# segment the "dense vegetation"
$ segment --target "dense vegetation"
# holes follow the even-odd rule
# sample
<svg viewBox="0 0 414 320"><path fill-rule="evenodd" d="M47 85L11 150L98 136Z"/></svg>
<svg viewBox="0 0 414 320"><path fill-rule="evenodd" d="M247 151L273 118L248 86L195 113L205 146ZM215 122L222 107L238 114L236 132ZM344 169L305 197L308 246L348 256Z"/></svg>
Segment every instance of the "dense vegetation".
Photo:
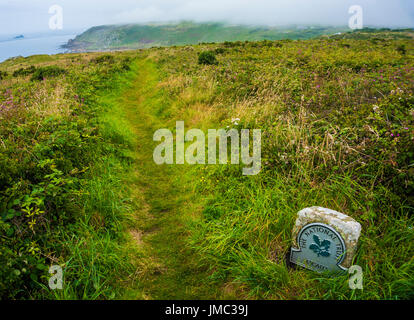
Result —
<svg viewBox="0 0 414 320"><path fill-rule="evenodd" d="M86 54L23 58L7 61L0 66L4 78L0 83L1 102L0 111L0 229L0 296L4 298L58 297L93 298L136 297L143 298L166 297L160 286L168 288L168 297L190 296L190 291L174 286L185 277L201 279L199 287L214 285L219 290L199 298L244 298L405 299L414 298L414 220L413 216L414 138L414 46L411 40L385 40L374 34L367 40L343 39L323 39L300 41L233 42L144 50L110 54ZM363 226L355 263L362 267L364 274L364 290L349 290L347 276L331 278L301 269L290 269L285 261L291 242L291 232L298 210L315 205L331 208L352 216ZM232 165L178 166L157 168L152 161L152 130L162 127L174 128L176 120L184 120L187 128L262 128L262 170L258 176L242 176L240 167ZM52 292L47 289L48 266L57 263L65 267L65 290ZM33 71L51 65L64 69L64 73L31 81ZM125 189L125 182L133 170L139 183ZM168 215L179 206L186 215L169 220ZM157 237L166 226L173 236ZM185 232L174 233L181 223L185 226ZM189 262L180 259L191 250ZM207 55L215 63L204 63Z"/></svg>
<svg viewBox="0 0 414 320"><path fill-rule="evenodd" d="M230 279L245 288L247 297L276 298L316 297L323 298L412 298L414 293L413 170L414 157L413 128L414 105L413 88L414 83L413 42L409 41L314 40L310 41L253 42L217 46L226 50L217 56L219 65L200 68L195 62L198 50L211 50L215 46L158 50L157 60L166 76L165 89L174 102L172 108L164 111L165 117L184 120L193 127L262 128L262 171L257 177L244 177L237 166L206 166L199 169L196 190L204 200L203 218L192 226L192 244L202 255L204 263L214 270L213 277L224 281ZM352 293L345 279L322 279L302 271L292 271L286 268L284 260L291 243L291 231L298 210L315 205L328 207L350 215L362 224L363 231L355 264L362 266L364 273L364 291ZM400 47L405 45L407 52L401 52ZM240 118L237 125L231 119Z"/></svg>
<svg viewBox="0 0 414 320"><path fill-rule="evenodd" d="M104 90L114 89L114 74L121 72L124 68L125 59L119 58L111 63L90 63L90 57L71 56L62 59L39 56L26 59L22 58L14 61L12 75L2 81L0 91L0 139L2 151L0 155L0 265L0 298L29 298L52 297L53 291L46 291L49 265L60 264L67 272L69 282L73 281L64 293L65 297L80 298L113 297L114 293L106 284L114 281L115 269L122 273L122 254L117 255L116 239L120 238L120 214L124 200L119 194L120 185L118 172L122 172L127 160L119 156L123 149L124 141L97 123L105 111L99 100L99 93Z"/></svg>

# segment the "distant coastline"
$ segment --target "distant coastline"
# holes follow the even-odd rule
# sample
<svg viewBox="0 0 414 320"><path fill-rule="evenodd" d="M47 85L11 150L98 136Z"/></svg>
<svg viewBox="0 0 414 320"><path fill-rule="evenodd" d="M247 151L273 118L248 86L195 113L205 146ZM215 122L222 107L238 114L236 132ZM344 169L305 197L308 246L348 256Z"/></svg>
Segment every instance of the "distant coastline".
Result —
<svg viewBox="0 0 414 320"><path fill-rule="evenodd" d="M265 26L231 25L223 23L197 23L185 21L176 23L164 24L136 24L95 26L78 35L74 39L70 39L62 48L74 52L111 51L134 49L144 49L154 47L162 47L186 45L193 45L201 43L244 41L250 41L303 40L324 37L329 37L345 39L350 37L354 39L357 32L361 38L367 38L374 32L381 32L385 37L398 38L412 38L413 29L396 29L367 27L360 30L352 30L346 26L319 26L315 25L301 26L269 27Z"/></svg>

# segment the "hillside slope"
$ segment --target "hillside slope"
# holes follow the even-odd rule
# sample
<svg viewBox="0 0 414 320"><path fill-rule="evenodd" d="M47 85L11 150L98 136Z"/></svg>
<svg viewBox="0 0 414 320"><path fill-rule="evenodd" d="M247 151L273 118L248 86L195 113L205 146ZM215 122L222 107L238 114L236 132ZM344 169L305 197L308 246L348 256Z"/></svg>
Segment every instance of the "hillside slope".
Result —
<svg viewBox="0 0 414 320"><path fill-rule="evenodd" d="M305 28L291 27L277 28L258 26L228 25L221 23L201 23L184 22L175 24L142 25L138 24L107 26L99 26L91 28L75 38L65 46L72 51L122 49L135 49L162 46L185 45L207 42L242 41L296 39L306 39L313 38L318 36L332 34L346 31L346 28L323 27L309 27Z"/></svg>

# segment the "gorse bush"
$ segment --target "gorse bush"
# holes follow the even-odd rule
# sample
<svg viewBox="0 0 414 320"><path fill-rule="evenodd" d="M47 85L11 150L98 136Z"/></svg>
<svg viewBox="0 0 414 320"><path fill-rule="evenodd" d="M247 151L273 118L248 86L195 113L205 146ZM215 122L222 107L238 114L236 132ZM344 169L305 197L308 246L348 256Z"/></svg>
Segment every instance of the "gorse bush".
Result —
<svg viewBox="0 0 414 320"><path fill-rule="evenodd" d="M209 51L204 51L199 54L198 61L199 64L210 65L214 65L218 64L218 62L214 53L215 52Z"/></svg>
<svg viewBox="0 0 414 320"><path fill-rule="evenodd" d="M48 66L46 67L41 67L35 70L32 77L31 78L32 81L40 81L46 78L56 77L58 76L66 73L66 70L57 66Z"/></svg>

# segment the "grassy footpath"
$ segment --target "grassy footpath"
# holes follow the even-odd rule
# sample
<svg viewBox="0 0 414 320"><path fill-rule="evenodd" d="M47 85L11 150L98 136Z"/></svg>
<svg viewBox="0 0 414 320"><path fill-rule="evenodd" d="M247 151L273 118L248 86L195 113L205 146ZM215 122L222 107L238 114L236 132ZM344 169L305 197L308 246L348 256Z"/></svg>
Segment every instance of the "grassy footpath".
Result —
<svg viewBox="0 0 414 320"><path fill-rule="evenodd" d="M153 134L156 130L167 126L156 114L158 109L163 107L166 102L161 92L157 87L157 71L155 65L146 60L140 60L133 67L133 71L136 75L115 102L117 106L114 110L119 110L128 121L128 126L134 135L135 159L133 167L134 173L127 183L131 190L134 215L130 228L131 239L135 246L142 255L138 262L138 276L128 285L124 298L135 299L214 299L222 297L220 288L209 280L208 270L199 267L198 262L199 258L187 245L188 229L186 225L193 217L192 192L187 188L191 178L185 166L157 166L153 160L153 150L155 146L153 140ZM226 297L231 298L229 292Z"/></svg>

